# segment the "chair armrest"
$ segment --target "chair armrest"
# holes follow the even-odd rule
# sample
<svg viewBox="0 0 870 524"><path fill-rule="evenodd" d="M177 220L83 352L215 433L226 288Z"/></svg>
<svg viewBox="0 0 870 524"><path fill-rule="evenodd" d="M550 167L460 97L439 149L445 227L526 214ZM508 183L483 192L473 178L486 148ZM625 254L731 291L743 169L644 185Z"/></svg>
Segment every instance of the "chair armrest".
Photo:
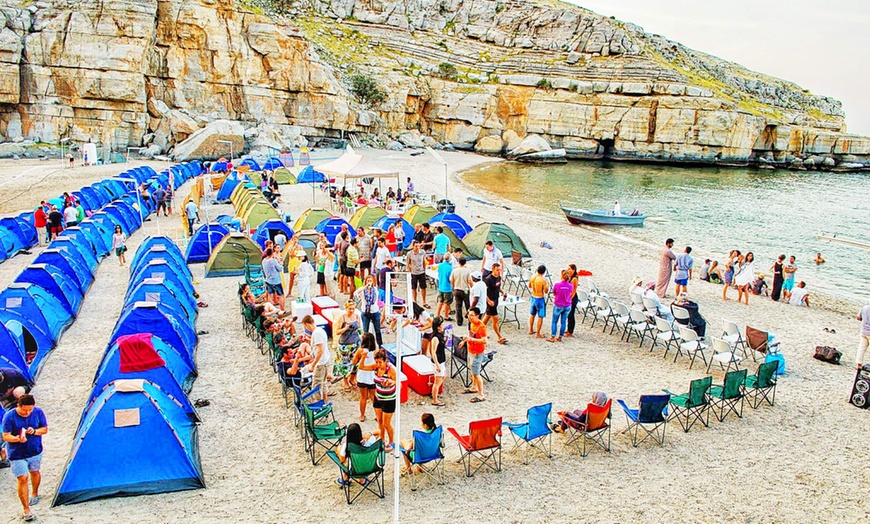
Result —
<svg viewBox="0 0 870 524"><path fill-rule="evenodd" d="M454 436L459 443L461 447L466 450L470 449L470 444L467 437L461 436L453 427L448 428L448 432Z"/></svg>
<svg viewBox="0 0 870 524"><path fill-rule="evenodd" d="M503 422L501 426L505 426L509 429L513 429L525 426L529 423L515 423Z"/></svg>

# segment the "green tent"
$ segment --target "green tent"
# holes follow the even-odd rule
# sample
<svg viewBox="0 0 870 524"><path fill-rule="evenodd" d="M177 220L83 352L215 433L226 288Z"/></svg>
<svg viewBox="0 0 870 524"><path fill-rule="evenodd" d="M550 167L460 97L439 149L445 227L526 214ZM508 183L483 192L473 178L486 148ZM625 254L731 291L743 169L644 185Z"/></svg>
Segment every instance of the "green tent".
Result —
<svg viewBox="0 0 870 524"><path fill-rule="evenodd" d="M252 230L256 229L259 225L268 220L273 219L282 219L277 210L265 199L261 199L254 202L246 209L245 214L241 216L246 228Z"/></svg>
<svg viewBox="0 0 870 524"><path fill-rule="evenodd" d="M259 265L262 261L262 254L259 246L243 233L231 232L216 246L209 259L206 266L205 277L239 276L244 274L245 263L252 265Z"/></svg>
<svg viewBox="0 0 870 524"><path fill-rule="evenodd" d="M279 185L282 184L296 184L296 178L292 172L286 167L282 167L274 170L273 176Z"/></svg>
<svg viewBox="0 0 870 524"><path fill-rule="evenodd" d="M439 213L436 208L427 204L419 204L409 207L407 210L401 217L413 226L430 221L432 217Z"/></svg>
<svg viewBox="0 0 870 524"><path fill-rule="evenodd" d="M322 208L310 208L303 212L297 220L293 227L294 231L298 231L306 229L314 229L323 219L332 217L332 213Z"/></svg>
<svg viewBox="0 0 870 524"><path fill-rule="evenodd" d="M503 223L485 222L478 225L462 239L469 251L477 258L482 258L485 245L488 240L492 240L494 244L502 253L506 257L510 256L511 251L516 251L520 253L525 257L531 257L531 254L521 238L509 227Z"/></svg>
<svg viewBox="0 0 870 524"><path fill-rule="evenodd" d="M373 205L359 207L349 221L352 227L356 228L363 227L368 229L380 218L387 215L386 211L382 207Z"/></svg>
<svg viewBox="0 0 870 524"><path fill-rule="evenodd" d="M458 237L449 226L440 222L432 224L433 229L437 226L442 227L445 235L450 239L451 253L454 249L458 248L462 250L463 256L467 259L478 259L479 257L474 255L468 248L464 242L460 239Z"/></svg>

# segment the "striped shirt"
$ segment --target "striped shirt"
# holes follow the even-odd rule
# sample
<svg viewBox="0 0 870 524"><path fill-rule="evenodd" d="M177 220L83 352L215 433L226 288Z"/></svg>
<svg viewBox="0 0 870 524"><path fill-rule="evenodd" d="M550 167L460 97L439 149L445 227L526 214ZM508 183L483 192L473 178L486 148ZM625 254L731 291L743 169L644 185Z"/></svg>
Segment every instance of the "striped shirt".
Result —
<svg viewBox="0 0 870 524"><path fill-rule="evenodd" d="M396 397L396 383L389 378L390 370L394 368L392 364L387 364L387 368L385 371L383 376L376 374L374 378L375 386L376 399L380 401L394 401ZM393 383L388 387L384 384L386 380L391 380Z"/></svg>

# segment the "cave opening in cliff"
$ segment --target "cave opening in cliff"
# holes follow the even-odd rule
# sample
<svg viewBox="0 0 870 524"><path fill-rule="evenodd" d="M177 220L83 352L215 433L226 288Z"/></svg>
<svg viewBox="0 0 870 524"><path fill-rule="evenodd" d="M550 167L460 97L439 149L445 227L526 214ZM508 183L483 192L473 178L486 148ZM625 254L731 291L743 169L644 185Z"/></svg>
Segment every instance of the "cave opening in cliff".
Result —
<svg viewBox="0 0 870 524"><path fill-rule="evenodd" d="M608 158L612 155L614 146L615 144L615 140L611 138L607 138L605 139L598 139L597 141L599 145L597 153L601 154L604 158Z"/></svg>

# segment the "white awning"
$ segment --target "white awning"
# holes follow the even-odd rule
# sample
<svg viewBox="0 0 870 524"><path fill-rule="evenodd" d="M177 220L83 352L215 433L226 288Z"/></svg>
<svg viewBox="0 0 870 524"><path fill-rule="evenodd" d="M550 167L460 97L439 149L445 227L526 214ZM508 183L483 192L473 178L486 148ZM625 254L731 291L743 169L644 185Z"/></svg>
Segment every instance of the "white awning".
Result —
<svg viewBox="0 0 870 524"><path fill-rule="evenodd" d="M315 166L316 170L331 177L340 178L388 178L399 177L400 173L396 171L392 171L381 168L374 165L367 160L361 155L355 153L352 148L348 146L345 153L336 160L320 165Z"/></svg>

